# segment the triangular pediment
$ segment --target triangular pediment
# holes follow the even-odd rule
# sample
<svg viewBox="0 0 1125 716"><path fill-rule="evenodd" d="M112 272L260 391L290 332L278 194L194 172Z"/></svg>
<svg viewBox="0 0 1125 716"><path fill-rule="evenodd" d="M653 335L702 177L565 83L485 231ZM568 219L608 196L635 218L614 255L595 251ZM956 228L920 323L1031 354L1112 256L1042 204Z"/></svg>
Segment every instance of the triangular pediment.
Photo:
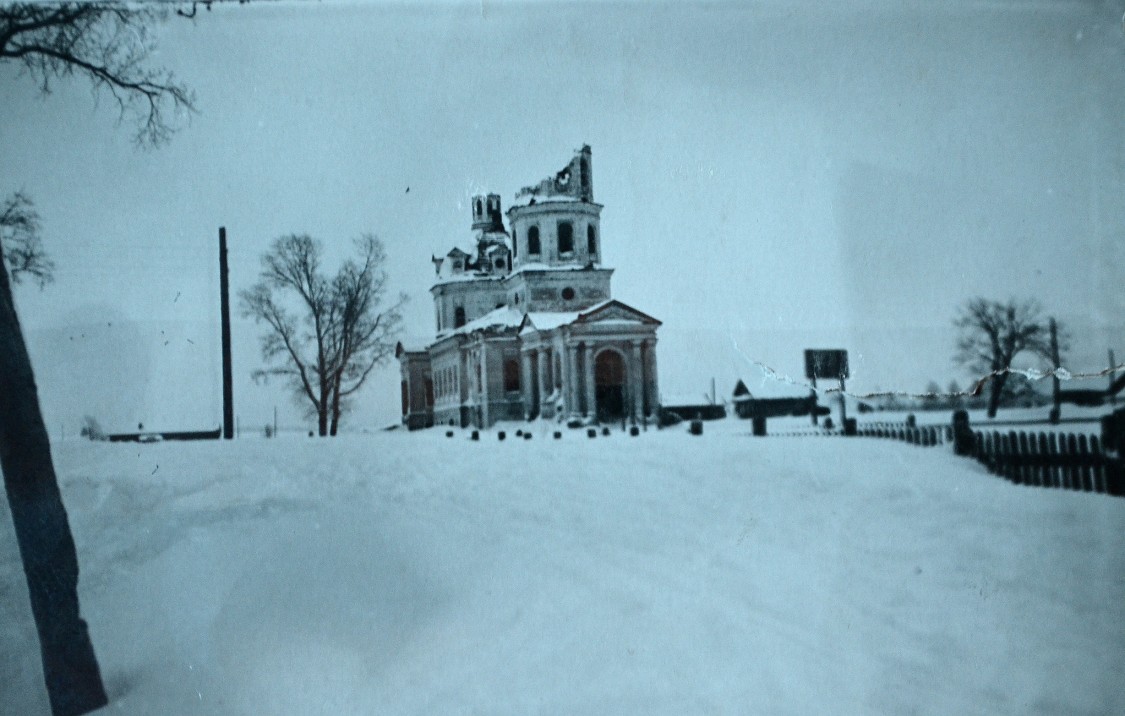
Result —
<svg viewBox="0 0 1125 716"><path fill-rule="evenodd" d="M610 321L626 321L657 326L661 325L660 321L618 300L610 300L585 312L580 313L575 323L589 324Z"/></svg>

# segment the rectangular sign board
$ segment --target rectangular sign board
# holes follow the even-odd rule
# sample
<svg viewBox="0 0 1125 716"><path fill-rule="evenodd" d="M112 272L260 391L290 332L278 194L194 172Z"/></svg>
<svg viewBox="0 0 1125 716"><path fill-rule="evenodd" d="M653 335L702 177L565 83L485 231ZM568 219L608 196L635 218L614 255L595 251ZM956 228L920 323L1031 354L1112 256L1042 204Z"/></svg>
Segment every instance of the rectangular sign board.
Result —
<svg viewBox="0 0 1125 716"><path fill-rule="evenodd" d="M805 353L805 362L806 378L813 379L845 379L849 377L847 351L838 349L807 349Z"/></svg>

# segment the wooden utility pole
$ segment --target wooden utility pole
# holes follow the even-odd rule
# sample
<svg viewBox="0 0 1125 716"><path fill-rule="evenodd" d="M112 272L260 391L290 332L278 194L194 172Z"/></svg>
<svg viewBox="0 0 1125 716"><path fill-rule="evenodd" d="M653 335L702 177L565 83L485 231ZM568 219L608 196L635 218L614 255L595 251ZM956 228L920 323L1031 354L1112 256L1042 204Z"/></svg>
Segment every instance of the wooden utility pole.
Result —
<svg viewBox="0 0 1125 716"><path fill-rule="evenodd" d="M818 415L817 411L818 405L818 394L816 388L816 378L814 374L810 379L811 383L810 399L811 403L811 424L815 426L818 425Z"/></svg>
<svg viewBox="0 0 1125 716"><path fill-rule="evenodd" d="M223 435L225 439L232 439L234 435L233 386L232 366L228 263L226 235L225 227L219 227L220 252L221 330L223 374Z"/></svg>
<svg viewBox="0 0 1125 716"><path fill-rule="evenodd" d="M1116 367L1115 355L1113 350L1109 348L1108 353L1109 368L1108 381L1108 398L1111 405L1116 405L1116 393L1114 392L1115 382L1115 375L1114 370Z"/></svg>
<svg viewBox="0 0 1125 716"><path fill-rule="evenodd" d="M1053 371L1052 375L1053 389L1053 408L1051 414L1051 423L1057 423L1061 418L1061 385L1058 373L1061 366L1061 362L1058 343L1057 326L1056 320L1052 317L1049 321L1050 341L1051 358Z"/></svg>

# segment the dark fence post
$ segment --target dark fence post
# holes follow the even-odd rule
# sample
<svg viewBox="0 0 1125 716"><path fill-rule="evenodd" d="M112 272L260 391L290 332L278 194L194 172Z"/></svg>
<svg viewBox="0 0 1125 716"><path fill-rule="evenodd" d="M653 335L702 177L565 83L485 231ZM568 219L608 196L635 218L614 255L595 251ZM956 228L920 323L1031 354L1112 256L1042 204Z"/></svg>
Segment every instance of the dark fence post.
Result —
<svg viewBox="0 0 1125 716"><path fill-rule="evenodd" d="M752 431L754 436L765 436L767 433L767 425L766 418L761 416L755 416L752 420Z"/></svg>
<svg viewBox="0 0 1125 716"><path fill-rule="evenodd" d="M991 459L994 471L998 476L1007 477L1004 473L1003 460L1004 445L1003 444L1002 434L998 431L994 431L990 434L992 442Z"/></svg>
<svg viewBox="0 0 1125 716"><path fill-rule="evenodd" d="M1050 474L1049 449L1047 435L1042 432L1037 435L1035 465L1036 463L1039 483L1045 487L1056 487Z"/></svg>
<svg viewBox="0 0 1125 716"><path fill-rule="evenodd" d="M1049 479L1052 485L1057 488L1065 488L1064 480L1059 468L1059 451L1058 447L1057 434L1053 432L1048 434L1047 468Z"/></svg>
<svg viewBox="0 0 1125 716"><path fill-rule="evenodd" d="M1017 469L1021 478L1021 482L1033 486L1038 486L1038 482L1033 474L1033 470L1031 462L1031 445L1026 432L1022 431L1018 435L1019 441L1017 455Z"/></svg>
<svg viewBox="0 0 1125 716"><path fill-rule="evenodd" d="M1018 449L1018 438L1015 431L1009 431L1004 437L1004 442L1006 462L1006 466L1005 473L1009 480L1016 484L1022 484L1022 476L1019 474L1017 461Z"/></svg>
<svg viewBox="0 0 1125 716"><path fill-rule="evenodd" d="M1125 462L1119 457L1115 459L1107 457L1105 459L1105 468L1106 490L1108 494L1115 496L1125 496Z"/></svg>
<svg viewBox="0 0 1125 716"><path fill-rule="evenodd" d="M1078 457L1078 443L1076 434L1069 434L1065 436L1065 441L1067 446L1066 455L1066 459L1068 478L1072 490L1081 490L1082 486L1080 474L1080 471L1077 465Z"/></svg>
<svg viewBox="0 0 1125 716"><path fill-rule="evenodd" d="M953 415L951 428L955 454L964 456L972 454L976 441L970 426L968 412L964 410L956 410Z"/></svg>
<svg viewBox="0 0 1125 716"><path fill-rule="evenodd" d="M1106 461L1097 436L1092 435L1089 437L1090 449L1090 463L1092 472L1093 490L1099 493L1106 493L1105 475Z"/></svg>
<svg viewBox="0 0 1125 716"><path fill-rule="evenodd" d="M1083 491L1092 492L1094 488L1090 466L1090 453L1088 447L1087 436L1084 434L1078 436L1078 469L1080 476Z"/></svg>

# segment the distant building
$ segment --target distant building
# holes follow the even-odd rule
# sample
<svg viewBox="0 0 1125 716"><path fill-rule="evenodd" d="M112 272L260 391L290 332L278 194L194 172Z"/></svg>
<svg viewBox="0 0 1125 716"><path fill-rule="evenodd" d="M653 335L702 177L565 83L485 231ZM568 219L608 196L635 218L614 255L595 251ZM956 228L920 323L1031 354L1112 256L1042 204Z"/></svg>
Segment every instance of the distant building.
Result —
<svg viewBox="0 0 1125 716"><path fill-rule="evenodd" d="M659 402L656 355L658 320L612 298L610 283L613 270L602 266L601 205L593 202L591 149L585 145L561 172L519 192L504 224L499 195L475 196L471 204L475 251L454 248L443 257L432 257L437 280L430 290L434 300L436 336L423 345L397 347L402 379L402 421L411 429L440 424L490 426L499 420L578 419L587 422L639 421L656 416Z"/></svg>
<svg viewBox="0 0 1125 716"><path fill-rule="evenodd" d="M786 416L802 416L809 415L815 411L817 415L827 415L831 412L829 407L817 405L817 397L815 393L807 396L791 397L754 398L743 380L739 379L734 389L732 399L735 413L741 418L749 419L758 417L763 418Z"/></svg>

